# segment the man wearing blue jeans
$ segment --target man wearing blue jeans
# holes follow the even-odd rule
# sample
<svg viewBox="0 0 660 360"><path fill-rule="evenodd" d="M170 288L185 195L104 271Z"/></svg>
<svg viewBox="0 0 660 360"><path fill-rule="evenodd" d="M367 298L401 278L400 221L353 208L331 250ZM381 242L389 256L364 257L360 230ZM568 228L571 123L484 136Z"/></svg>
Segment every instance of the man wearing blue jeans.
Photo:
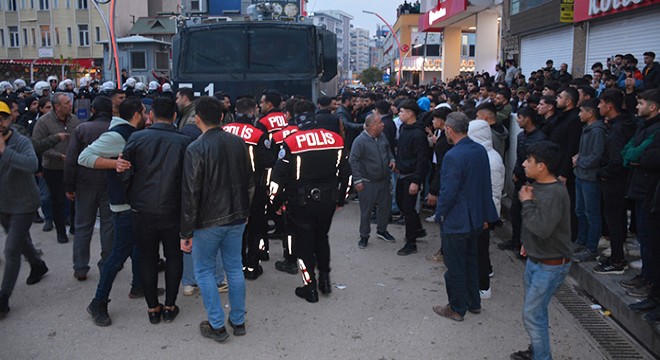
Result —
<svg viewBox="0 0 660 360"><path fill-rule="evenodd" d="M193 295L198 288L197 282L195 278L193 266L193 259L191 254L185 253L183 255L183 274L181 282L183 286L183 295L188 296ZM227 292L228 287L225 282L224 269L222 261L222 258L219 254L216 258L215 275L219 292Z"/></svg>
<svg viewBox="0 0 660 360"><path fill-rule="evenodd" d="M524 276L524 302L522 312L523 322L530 338L531 345L528 349L511 354L512 360L552 360L548 327L548 305L557 287L562 284L570 268L573 246L571 240L570 201L566 187L555 176L559 167L560 157L559 146L548 141L541 141L529 146L526 159L523 164L527 178L535 180L533 185L524 185L519 192L519 198L522 204L522 251L528 256Z"/></svg>
<svg viewBox="0 0 660 360"><path fill-rule="evenodd" d="M217 280L215 275L216 257L221 254L229 287L229 300L231 307L229 322L235 336L245 335L245 280L243 272L241 251L242 237L249 214L251 201L255 187L251 164L246 145L242 139L226 132L221 127L224 105L217 99L205 96L198 99L195 108L195 123L202 132L201 136L188 146L184 159L181 208L181 251L192 253L195 278L200 289L208 318L199 325L202 336L221 342L227 339L229 335L225 327L224 313L217 287Z"/></svg>

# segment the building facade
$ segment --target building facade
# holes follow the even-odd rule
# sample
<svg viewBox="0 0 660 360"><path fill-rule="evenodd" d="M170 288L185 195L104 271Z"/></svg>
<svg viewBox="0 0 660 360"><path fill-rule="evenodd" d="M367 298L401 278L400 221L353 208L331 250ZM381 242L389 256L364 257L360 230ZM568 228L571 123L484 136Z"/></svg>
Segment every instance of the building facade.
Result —
<svg viewBox="0 0 660 360"><path fill-rule="evenodd" d="M359 76L359 74L370 66L370 39L368 30L360 28L351 27L350 32L350 69L352 72L354 80Z"/></svg>

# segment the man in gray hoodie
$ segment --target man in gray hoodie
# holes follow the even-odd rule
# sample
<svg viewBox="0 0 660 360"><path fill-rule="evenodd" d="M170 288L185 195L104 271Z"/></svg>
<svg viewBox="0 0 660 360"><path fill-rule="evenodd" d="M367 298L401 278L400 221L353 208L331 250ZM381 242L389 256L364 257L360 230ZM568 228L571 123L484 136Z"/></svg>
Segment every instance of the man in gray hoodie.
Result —
<svg viewBox="0 0 660 360"><path fill-rule="evenodd" d="M384 125L378 112L372 112L366 119L363 132L354 140L349 161L352 171L354 186L359 195L360 207L360 239L358 243L358 248L365 248L371 231L370 221L374 206L378 203L377 218L377 236L381 239L388 242L395 242L394 237L386 230L390 212L391 192L390 169L395 168L395 162L390 145L383 133Z"/></svg>
<svg viewBox="0 0 660 360"><path fill-rule="evenodd" d="M582 123L586 124L582 131L578 154L572 157L573 171L576 177L576 214L578 219L577 250L573 260L577 262L596 260L597 247L601 232L601 191L598 176L598 172L605 147L605 140L607 129L603 121L598 119L599 113L597 100L591 99L581 103L579 116Z"/></svg>

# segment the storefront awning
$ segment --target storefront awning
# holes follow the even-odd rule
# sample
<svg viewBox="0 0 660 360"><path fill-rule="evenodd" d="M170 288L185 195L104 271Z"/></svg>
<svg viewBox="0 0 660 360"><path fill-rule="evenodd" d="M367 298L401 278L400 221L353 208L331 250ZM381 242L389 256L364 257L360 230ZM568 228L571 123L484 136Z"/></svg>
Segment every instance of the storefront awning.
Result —
<svg viewBox="0 0 660 360"><path fill-rule="evenodd" d="M454 16L463 12L467 9L468 4L468 0L448 0L444 1L438 1L438 5L433 9L421 15L418 20L418 27L419 31L427 32L428 31L438 31L439 29L436 25Z"/></svg>
<svg viewBox="0 0 660 360"><path fill-rule="evenodd" d="M62 60L44 59L38 59L35 63L35 65L76 65L80 66L84 68L90 68L97 67L101 65L102 59L83 58L81 59L69 59L61 61ZM30 65L34 60L32 59L16 59L12 60L0 60L0 63L9 64L25 64Z"/></svg>

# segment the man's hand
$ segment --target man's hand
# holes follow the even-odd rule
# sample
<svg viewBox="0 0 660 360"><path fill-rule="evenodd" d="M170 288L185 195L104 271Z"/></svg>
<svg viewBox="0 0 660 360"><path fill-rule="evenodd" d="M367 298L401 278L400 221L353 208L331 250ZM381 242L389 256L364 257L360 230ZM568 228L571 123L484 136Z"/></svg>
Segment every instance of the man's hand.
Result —
<svg viewBox="0 0 660 360"><path fill-rule="evenodd" d="M66 161L66 157L67 158L65 154L61 154L60 157L60 158L62 161Z"/></svg>
<svg viewBox="0 0 660 360"><path fill-rule="evenodd" d="M533 187L529 185L524 185L519 192L519 200L522 202L533 199Z"/></svg>
<svg viewBox="0 0 660 360"><path fill-rule="evenodd" d="M427 205L431 206L435 206L437 205L437 201L438 197L434 195L429 194L427 195L427 199L426 201Z"/></svg>
<svg viewBox="0 0 660 360"><path fill-rule="evenodd" d="M193 239L191 238L186 238L188 239L181 238L180 243L180 247L183 252L187 253L191 253L192 249L192 245Z"/></svg>
<svg viewBox="0 0 660 360"><path fill-rule="evenodd" d="M514 173L512 176L512 178L513 182L517 182L519 179Z"/></svg>
<svg viewBox="0 0 660 360"><path fill-rule="evenodd" d="M390 171L397 172L396 163L393 161L392 160L389 164L389 168L392 170Z"/></svg>
<svg viewBox="0 0 660 360"><path fill-rule="evenodd" d="M66 196L68 200L73 201L75 200L75 192L66 192Z"/></svg>
<svg viewBox="0 0 660 360"><path fill-rule="evenodd" d="M360 192L364 190L364 185L363 183L359 183L355 185L355 190L358 192Z"/></svg>
<svg viewBox="0 0 660 360"><path fill-rule="evenodd" d="M63 132L55 134L59 137L60 141L65 141L69 138L70 134L65 132Z"/></svg>
<svg viewBox="0 0 660 360"><path fill-rule="evenodd" d="M419 185L415 183L411 183L409 187L409 194L412 195L416 195L418 193L419 189Z"/></svg>
<svg viewBox="0 0 660 360"><path fill-rule="evenodd" d="M572 163L573 167L575 167L577 162L579 158L579 154L577 154L572 157Z"/></svg>
<svg viewBox="0 0 660 360"><path fill-rule="evenodd" d="M132 165L131 162L128 161L122 158L122 154L119 154L119 156L115 164L115 168L117 173L122 173L125 171L130 169Z"/></svg>

